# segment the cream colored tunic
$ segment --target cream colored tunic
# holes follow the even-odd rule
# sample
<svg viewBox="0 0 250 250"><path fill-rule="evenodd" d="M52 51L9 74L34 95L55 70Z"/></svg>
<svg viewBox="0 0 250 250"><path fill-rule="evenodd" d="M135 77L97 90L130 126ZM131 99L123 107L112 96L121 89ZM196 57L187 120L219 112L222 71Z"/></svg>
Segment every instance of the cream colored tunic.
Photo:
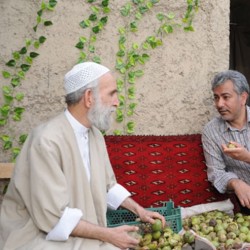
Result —
<svg viewBox="0 0 250 250"><path fill-rule="evenodd" d="M95 128L91 128L89 132L91 172L91 181L89 182L85 173L83 164L77 144L73 129L63 113L50 121L34 129L27 139L17 160L14 173L3 201L1 209L0 226L1 238L0 245L0 249L7 250L17 249L34 250L44 249L49 250L65 249L76 250L84 249L88 250L111 249L117 249L116 247L96 240L87 239L76 237L71 237L66 241L62 242L48 241L45 240L47 233L51 231L58 222L63 212L66 207L82 209L83 215L83 219L99 225L106 226L106 212L107 208L106 193L116 182L114 174L111 166L103 137L99 130Z"/></svg>

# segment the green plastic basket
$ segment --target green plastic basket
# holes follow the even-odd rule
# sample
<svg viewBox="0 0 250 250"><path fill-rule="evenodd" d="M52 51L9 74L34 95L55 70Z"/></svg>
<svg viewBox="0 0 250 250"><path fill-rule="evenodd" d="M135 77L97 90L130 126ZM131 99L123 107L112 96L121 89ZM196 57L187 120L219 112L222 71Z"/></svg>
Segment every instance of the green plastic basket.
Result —
<svg viewBox="0 0 250 250"><path fill-rule="evenodd" d="M172 230L176 233L178 233L182 228L181 209L180 207L174 208L174 204L171 200L167 202L165 202L163 207L155 207L145 208L149 210L158 212L165 217L168 226L170 226ZM107 215L107 226L110 227L114 227L122 225L135 225L140 223L137 216L131 212L125 209L120 209L116 210L108 210Z"/></svg>

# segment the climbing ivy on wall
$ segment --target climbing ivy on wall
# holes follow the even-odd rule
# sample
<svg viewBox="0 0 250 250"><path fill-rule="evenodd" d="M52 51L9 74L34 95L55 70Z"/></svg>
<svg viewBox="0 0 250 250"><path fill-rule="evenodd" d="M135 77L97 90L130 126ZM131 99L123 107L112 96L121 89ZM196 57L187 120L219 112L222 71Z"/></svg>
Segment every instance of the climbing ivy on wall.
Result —
<svg viewBox="0 0 250 250"><path fill-rule="evenodd" d="M133 134L135 131L135 123L133 117L137 106L136 99L136 80L144 75L144 69L146 64L150 59L150 52L162 45L166 36L179 29L186 31L194 31L192 24L195 13L198 9L199 0L186 0L187 7L182 19L177 21L173 12L167 13L158 13L155 18L159 21L159 25L153 34L149 34L141 44L133 41L132 33L140 33L139 24L147 15L161 0L133 0L128 2L120 9L121 18L125 24L118 29L119 37L119 42L118 46L119 50L116 53L116 57L115 68L120 76L117 79L117 85L119 96L119 106L116 111L116 122L122 124L122 129L113 131L115 135L126 134ZM95 54L95 44L97 40L97 36L102 31L106 31L104 28L108 21L108 15L110 12L108 0L102 1L88 0L92 12L87 19L80 22L80 26L84 29L90 28L89 38L81 36L76 46L81 50L78 62L80 62L92 60L101 63L101 58Z"/></svg>
<svg viewBox="0 0 250 250"><path fill-rule="evenodd" d="M20 87L25 78L26 73L29 71L32 66L33 62L39 55L38 51L40 46L44 44L46 40L46 37L42 35L38 35L38 30L41 25L47 27L52 25L53 23L49 20L43 18L43 14L48 11L53 11L57 3L57 0L50 0L46 3L42 1L40 8L37 12L36 22L33 28L34 33L34 37L25 40L25 44L19 49L14 51L11 57L5 64L6 68L2 72L3 77L7 82L2 88L3 101L0 107L0 127L5 128L4 133L0 132L0 138L2 142L2 148L5 152L11 150L11 159L15 160L27 136L26 132L19 134L18 139L14 137L15 131L13 131L9 124L10 124L11 120L18 122L22 121L22 116L25 110L21 103L24 97L24 93L18 91L18 87Z"/></svg>
<svg viewBox="0 0 250 250"><path fill-rule="evenodd" d="M165 13L157 13L155 17L158 21L158 25L153 33L148 34L141 43L133 41L133 34L140 33L139 23L143 21L148 16L149 12L159 4L160 0L128 0L126 4L122 6L119 12L123 24L118 30L119 37L118 42L118 51L116 51L116 60L113 65L118 74L117 81L118 94L120 103L116 113L116 122L121 125L121 129L113 131L115 135L124 134L131 134L135 133L136 125L133 118L138 103L136 101L136 83L137 79L143 76L145 67L150 58L152 51L163 45L164 41L168 35L178 30L190 31L194 30L192 24L195 13L198 9L199 0L186 0L187 8L181 20L177 19L173 12ZM12 53L12 57L6 63L7 69L2 71L3 77L10 82L2 87L4 100L0 107L0 126L7 128L11 119L15 121L21 121L23 112L25 111L21 104L24 97L24 93L18 92L18 88L25 79L25 75L30 69L34 60L39 56L38 49L46 41L46 37L38 34L39 27L44 26L51 26L53 23L49 20L43 18L44 12L54 10L57 4L57 0L51 0L42 3L37 13L36 23L32 29L36 35L31 39L26 39L25 44L22 48ZM89 4L90 12L87 18L79 22L80 27L84 30L84 34L77 38L75 46L79 51L79 55L75 62L93 61L101 64L101 57L97 53L98 39L101 39L100 33L108 31L106 27L111 14L110 4L110 0L84 0ZM0 134L0 138L2 142L2 149L5 151L12 151L12 161L16 158L27 136L25 133L21 134L18 139L13 137L14 132L9 127L9 133ZM16 139L18 145L14 144Z"/></svg>

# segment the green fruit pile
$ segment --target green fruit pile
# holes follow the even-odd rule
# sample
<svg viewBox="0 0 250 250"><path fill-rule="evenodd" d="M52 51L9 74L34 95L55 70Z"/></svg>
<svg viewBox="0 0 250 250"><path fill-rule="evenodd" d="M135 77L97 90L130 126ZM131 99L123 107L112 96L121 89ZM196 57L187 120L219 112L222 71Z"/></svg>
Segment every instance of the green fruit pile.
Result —
<svg viewBox="0 0 250 250"><path fill-rule="evenodd" d="M163 228L161 220L156 219L154 224L144 223L139 224L139 229L140 227L139 233L141 236L139 246L134 250L181 250L183 245L188 241L191 245L194 241L194 236L191 232L190 234L186 232L183 236L174 232L171 228L167 226Z"/></svg>
<svg viewBox="0 0 250 250"><path fill-rule="evenodd" d="M197 233L198 235L207 239L219 250L242 249L242 244L246 242L250 243L250 216L238 213L233 216L231 216L221 211L216 210L214 211L208 212L187 218L183 220L183 227L186 231L191 229Z"/></svg>

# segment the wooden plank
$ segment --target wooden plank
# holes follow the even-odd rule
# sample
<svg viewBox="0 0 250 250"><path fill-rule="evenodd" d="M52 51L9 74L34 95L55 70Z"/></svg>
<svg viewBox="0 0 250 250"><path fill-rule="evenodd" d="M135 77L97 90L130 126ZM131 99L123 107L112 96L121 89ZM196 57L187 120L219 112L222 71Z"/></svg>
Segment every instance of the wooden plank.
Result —
<svg viewBox="0 0 250 250"><path fill-rule="evenodd" d="M0 179L7 179L11 178L14 167L14 163L0 163Z"/></svg>

